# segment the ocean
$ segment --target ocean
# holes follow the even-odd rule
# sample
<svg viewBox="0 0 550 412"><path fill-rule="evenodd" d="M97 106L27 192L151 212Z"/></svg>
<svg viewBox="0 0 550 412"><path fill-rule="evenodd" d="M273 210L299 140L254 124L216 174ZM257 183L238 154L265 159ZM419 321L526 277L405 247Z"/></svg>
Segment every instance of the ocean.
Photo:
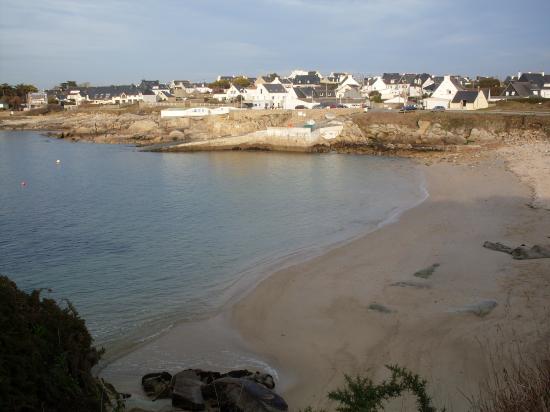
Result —
<svg viewBox="0 0 550 412"><path fill-rule="evenodd" d="M427 196L422 174L412 161L359 155L256 152L147 153L130 146L75 143L50 138L35 132L0 132L0 273L9 277L26 291L42 287L43 296L72 302L85 320L97 344L107 347L128 346L141 343L178 323L211 317L270 272L280 267L321 253L331 246L358 237L394 219L403 211L419 203Z"/></svg>

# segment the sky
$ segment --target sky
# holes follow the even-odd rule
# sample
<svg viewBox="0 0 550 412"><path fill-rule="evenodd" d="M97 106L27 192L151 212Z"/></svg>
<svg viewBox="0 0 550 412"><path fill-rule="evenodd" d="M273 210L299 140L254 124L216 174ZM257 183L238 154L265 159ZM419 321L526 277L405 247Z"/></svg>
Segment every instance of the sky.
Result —
<svg viewBox="0 0 550 412"><path fill-rule="evenodd" d="M142 79L211 81L218 75L243 74L253 76L274 72L287 75L293 69L319 70L323 73L334 71L370 74L386 72L426 72L436 74L493 75L502 77L521 71L550 71L550 0L224 0L0 0L0 83L30 83L46 89L66 80L102 85L138 83Z"/></svg>

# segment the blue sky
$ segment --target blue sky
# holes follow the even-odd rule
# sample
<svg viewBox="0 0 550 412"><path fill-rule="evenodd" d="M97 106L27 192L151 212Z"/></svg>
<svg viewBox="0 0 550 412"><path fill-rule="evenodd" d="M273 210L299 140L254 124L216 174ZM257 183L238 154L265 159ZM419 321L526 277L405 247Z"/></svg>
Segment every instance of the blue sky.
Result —
<svg viewBox="0 0 550 412"><path fill-rule="evenodd" d="M16 83L23 82L49 87L65 80L87 81L97 85L138 82L143 78L166 80L175 79L210 80L219 74L241 74L256 75L274 71L284 74L294 68L317 69L323 72L344 71L374 74L386 71L497 75L501 76L519 71L550 71L550 0L462 0L148 0L0 0L0 82Z"/></svg>

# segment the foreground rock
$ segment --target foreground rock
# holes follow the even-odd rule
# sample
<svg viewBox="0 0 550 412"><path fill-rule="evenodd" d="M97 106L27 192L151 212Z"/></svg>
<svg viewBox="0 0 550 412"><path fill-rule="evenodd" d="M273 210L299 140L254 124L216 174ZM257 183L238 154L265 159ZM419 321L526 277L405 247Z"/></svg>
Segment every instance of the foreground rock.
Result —
<svg viewBox="0 0 550 412"><path fill-rule="evenodd" d="M498 242L495 243L487 241L483 245L483 247L493 250L510 254L514 259L521 260L531 259L550 258L550 245L535 245L530 248L524 245L521 245L515 248L510 247Z"/></svg>
<svg viewBox="0 0 550 412"><path fill-rule="evenodd" d="M198 369L188 369L173 375L167 372L152 373L142 376L142 386L147 396L154 400L162 398L171 398L173 407L191 411L217 410L224 411L243 411L260 412L287 411L288 407L284 399L271 390L275 388L275 383L271 375L245 370L237 370L222 374L218 372L206 371Z"/></svg>

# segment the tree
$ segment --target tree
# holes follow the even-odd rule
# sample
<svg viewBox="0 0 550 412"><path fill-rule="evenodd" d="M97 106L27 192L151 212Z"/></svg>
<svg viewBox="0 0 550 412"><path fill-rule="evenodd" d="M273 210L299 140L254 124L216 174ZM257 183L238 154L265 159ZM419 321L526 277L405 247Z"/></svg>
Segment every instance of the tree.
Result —
<svg viewBox="0 0 550 412"><path fill-rule="evenodd" d="M501 85L501 84L500 80L495 78L489 77L482 77L484 78L479 78L476 83L477 83L477 86L483 89L490 89L491 93L493 96L501 94L504 88Z"/></svg>
<svg viewBox="0 0 550 412"><path fill-rule="evenodd" d="M209 87L215 91L225 90L230 88L231 84L229 80L218 80L209 84Z"/></svg>
<svg viewBox="0 0 550 412"><path fill-rule="evenodd" d="M77 82L75 81L70 80L60 84L60 89L65 91L65 90L78 88Z"/></svg>
<svg viewBox="0 0 550 412"><path fill-rule="evenodd" d="M377 91L373 91L369 93L369 99L373 102L377 103L381 103L382 102L381 93Z"/></svg>
<svg viewBox="0 0 550 412"><path fill-rule="evenodd" d="M246 87L250 86L251 83L249 79L244 77L236 77L238 78L234 78L232 82L235 86L240 87L246 88Z"/></svg>

